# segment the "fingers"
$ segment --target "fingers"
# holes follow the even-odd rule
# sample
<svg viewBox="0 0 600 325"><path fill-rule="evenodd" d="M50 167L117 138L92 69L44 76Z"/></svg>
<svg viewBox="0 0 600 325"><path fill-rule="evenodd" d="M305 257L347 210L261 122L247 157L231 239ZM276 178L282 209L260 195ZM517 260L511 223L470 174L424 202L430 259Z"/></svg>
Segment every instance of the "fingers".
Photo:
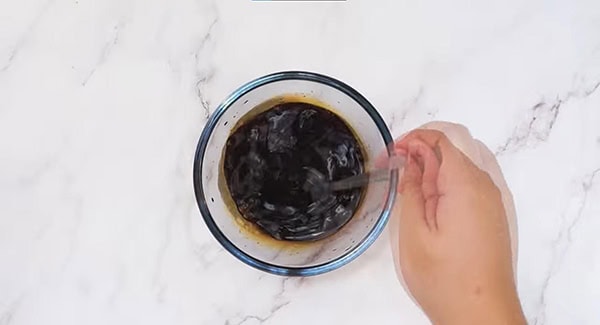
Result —
<svg viewBox="0 0 600 325"><path fill-rule="evenodd" d="M440 163L434 151L422 141L416 139L409 142L408 146L409 150L408 156L416 159L419 163L417 172L421 173L420 180L420 189L425 205L424 209L425 219L429 228L432 229L437 229L437 225L436 212L439 195L437 183Z"/></svg>
<svg viewBox="0 0 600 325"><path fill-rule="evenodd" d="M458 186L476 179L481 171L479 167L484 165L484 155L489 161L491 153L481 153L479 142L473 139L466 128L457 124L438 122L424 125L432 129L419 129L412 131L395 143L393 150L405 152L408 158L404 173L399 186L399 190L402 195L401 200L405 206L401 218L414 225L424 221L428 229L433 230L438 229L437 208L440 198L447 194ZM477 161L477 164L455 145L444 132L448 132L461 147L468 151L468 155ZM495 167L494 179L504 179L497 176L499 168ZM442 128L443 132L432 128ZM491 157L495 163L493 155Z"/></svg>
<svg viewBox="0 0 600 325"><path fill-rule="evenodd" d="M395 150L407 152L408 158L400 184L401 200L406 207L402 212L401 218L410 219L406 221L415 224L424 222L429 230L437 230L438 226L437 219L437 207L440 195L444 195L440 191L438 184L440 165L445 156L451 159L459 153L442 132L431 130L414 130L395 144Z"/></svg>
<svg viewBox="0 0 600 325"><path fill-rule="evenodd" d="M400 186L400 200L401 210L399 216L401 229L412 229L416 230L428 228L428 224L425 218L425 198L424 198L421 186L422 182L422 175L416 160L409 154L405 167Z"/></svg>
<svg viewBox="0 0 600 325"><path fill-rule="evenodd" d="M452 144L467 157L478 166L480 167L481 159L477 145L468 129L464 125L448 122L434 121L423 125L419 129L437 130L443 133Z"/></svg>
<svg viewBox="0 0 600 325"><path fill-rule="evenodd" d="M450 141L442 132L435 130L418 129L411 132L401 140L395 144L398 149L408 148L408 143L416 139L420 140L430 147L433 151L442 170L447 170L452 172L439 173L437 183L437 187L438 195L442 196L452 189L452 184L461 181L464 175L461 174L465 166L465 160L468 160Z"/></svg>
<svg viewBox="0 0 600 325"><path fill-rule="evenodd" d="M425 233L430 230L425 219L425 206L424 199L421 188L421 172L415 159L409 156L404 167L404 173L401 179L400 194L395 204L390 224L392 250L397 273L404 286L403 272L400 263L401 258L407 259L411 252L418 251L420 246L426 239Z"/></svg>
<svg viewBox="0 0 600 325"><path fill-rule="evenodd" d="M375 160L374 167L378 169L384 169L389 167L390 159L390 155L397 155L405 157L407 153L404 149L400 148L396 148L394 144L390 144L389 149L390 150L385 150L380 153L376 158Z"/></svg>
<svg viewBox="0 0 600 325"><path fill-rule="evenodd" d="M418 139L422 141L431 148L433 149L439 161L443 161L444 156L455 156L457 153L457 149L449 140L443 132L436 130L417 129L412 131L399 141L395 145L396 150L406 150L409 142L415 139Z"/></svg>

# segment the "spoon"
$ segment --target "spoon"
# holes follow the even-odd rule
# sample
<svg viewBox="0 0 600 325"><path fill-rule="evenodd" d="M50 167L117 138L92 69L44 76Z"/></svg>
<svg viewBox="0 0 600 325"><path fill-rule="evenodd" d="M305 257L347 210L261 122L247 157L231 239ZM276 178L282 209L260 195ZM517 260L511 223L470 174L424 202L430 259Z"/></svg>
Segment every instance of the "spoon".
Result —
<svg viewBox="0 0 600 325"><path fill-rule="evenodd" d="M370 182L384 181L389 179L389 175L391 170L399 169L403 167L405 163L405 158L401 156L393 156L389 159L388 168L386 169L376 169L372 171L352 176L336 181L328 181L322 173L311 167L304 167L307 171L306 181L303 186L304 190L311 193L312 198L318 198L332 192L350 189L364 186Z"/></svg>

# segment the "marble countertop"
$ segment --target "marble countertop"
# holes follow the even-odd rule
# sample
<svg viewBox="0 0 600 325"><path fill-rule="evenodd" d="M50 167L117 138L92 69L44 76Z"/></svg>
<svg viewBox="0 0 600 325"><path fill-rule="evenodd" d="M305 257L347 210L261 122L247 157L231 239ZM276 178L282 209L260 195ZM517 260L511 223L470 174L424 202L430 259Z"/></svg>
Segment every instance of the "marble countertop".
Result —
<svg viewBox="0 0 600 325"><path fill-rule="evenodd" d="M396 281L386 233L361 257L339 270L313 278L284 278L265 274L246 266L224 251L204 226L194 199L191 174L194 148L209 113L233 90L246 81L271 72L292 69L309 70L331 75L354 86L378 108L395 136L430 120L447 120L462 123L496 152L515 199L519 230L518 288L530 324L600 324L600 62L600 4L597 0L417 1L273 2L189 0L162 1L158 0L7 0L0 2L0 324L307 324L425 324L429 323Z"/></svg>

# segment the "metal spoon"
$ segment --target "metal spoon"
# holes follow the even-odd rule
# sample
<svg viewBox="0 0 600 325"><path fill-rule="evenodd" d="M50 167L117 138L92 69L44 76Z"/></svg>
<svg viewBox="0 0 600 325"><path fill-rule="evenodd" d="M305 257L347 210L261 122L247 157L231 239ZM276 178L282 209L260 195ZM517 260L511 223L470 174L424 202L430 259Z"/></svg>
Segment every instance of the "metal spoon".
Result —
<svg viewBox="0 0 600 325"><path fill-rule="evenodd" d="M307 171L306 181L302 188L306 191L310 192L312 197L315 198L321 197L331 192L345 190L364 186L370 182L384 181L389 179L390 171L395 169L399 169L403 167L405 163L405 158L401 156L392 156L389 161L388 168L386 169L378 169L349 177L335 181L328 181L324 175L316 169L309 167L304 167Z"/></svg>

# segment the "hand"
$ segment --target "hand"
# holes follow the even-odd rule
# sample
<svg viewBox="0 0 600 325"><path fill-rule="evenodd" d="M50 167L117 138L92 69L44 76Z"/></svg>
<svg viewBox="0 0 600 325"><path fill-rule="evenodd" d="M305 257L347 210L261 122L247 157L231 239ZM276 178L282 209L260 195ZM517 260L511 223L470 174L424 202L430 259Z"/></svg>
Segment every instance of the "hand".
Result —
<svg viewBox="0 0 600 325"><path fill-rule="evenodd" d="M395 144L396 150L408 157L399 186L400 195L395 206L391 225L392 241L399 277L405 281L406 287L434 324L521 324L525 323L516 291L514 279L513 260L516 242L512 240L513 250L511 252L511 236L507 212L514 214L511 198L493 154L479 142L472 139L464 127L448 123L435 126L453 135L463 134L463 146L472 157L476 157L480 166L488 166L490 173L484 171L452 143L444 133L436 130L420 129L411 132ZM496 184L503 186L503 194Z"/></svg>

